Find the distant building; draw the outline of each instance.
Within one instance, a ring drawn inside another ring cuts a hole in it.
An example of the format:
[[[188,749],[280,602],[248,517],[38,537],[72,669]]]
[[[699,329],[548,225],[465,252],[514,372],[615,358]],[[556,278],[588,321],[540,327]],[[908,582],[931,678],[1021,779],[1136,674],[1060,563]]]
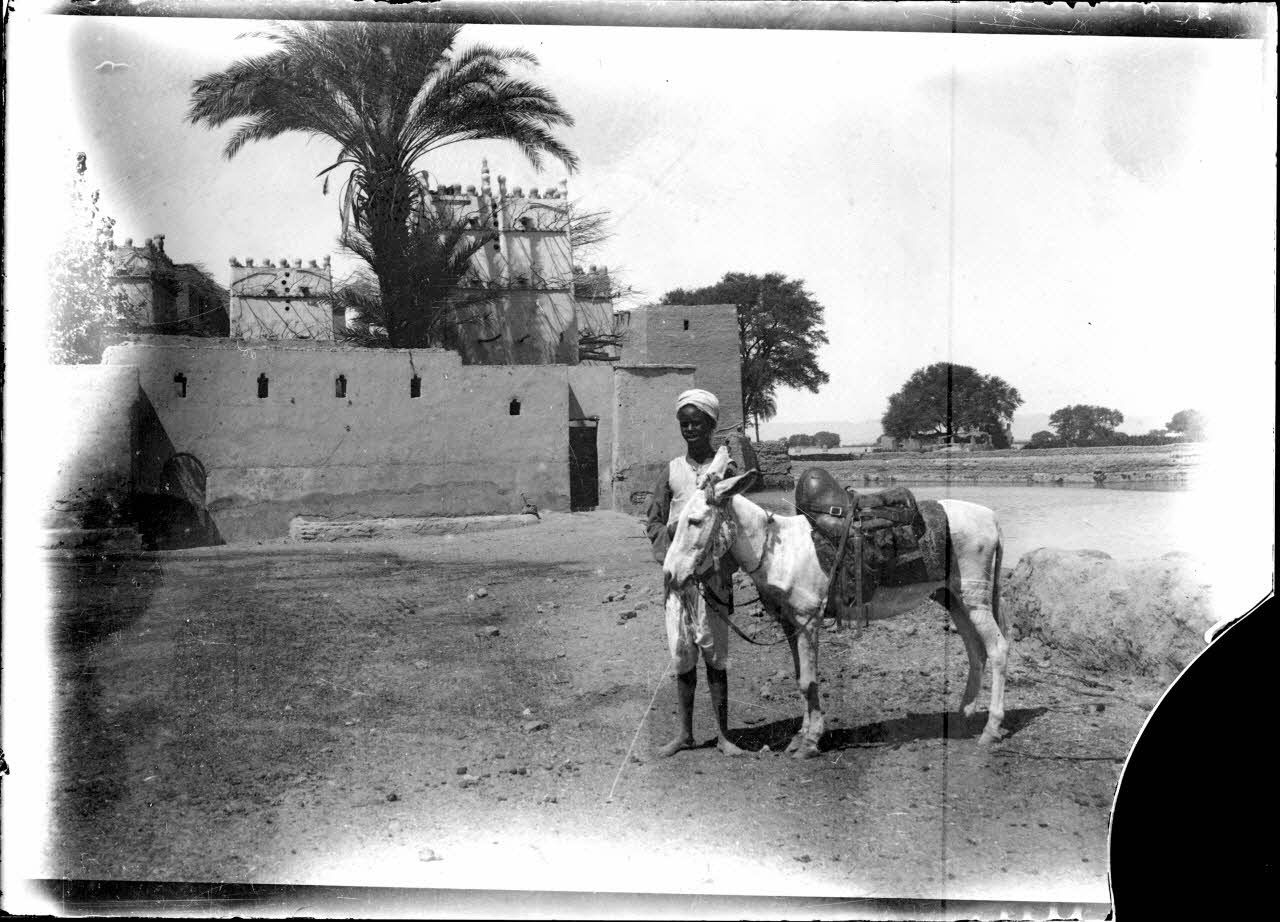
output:
[[[975,428],[959,430],[951,439],[942,434],[928,433],[906,438],[883,435],[877,440],[876,449],[882,451],[924,451],[935,450],[949,445],[969,450],[991,450],[994,446],[994,440],[990,433]],[[1011,442],[1011,429],[1006,427],[1005,436],[1007,442]]]
[[[138,331],[174,335],[227,336],[229,329],[229,293],[197,264],[176,263],[165,253],[165,235],[158,235],[135,247],[131,237],[112,249],[112,286],[125,296]]]
[[[230,260],[231,283],[230,298],[230,335],[234,338],[333,341],[336,331],[346,329],[346,317],[333,307],[331,257],[325,256],[321,263],[311,259],[304,267],[302,259],[281,259],[277,264],[266,258],[257,266],[252,258],[242,263],[234,257]]]

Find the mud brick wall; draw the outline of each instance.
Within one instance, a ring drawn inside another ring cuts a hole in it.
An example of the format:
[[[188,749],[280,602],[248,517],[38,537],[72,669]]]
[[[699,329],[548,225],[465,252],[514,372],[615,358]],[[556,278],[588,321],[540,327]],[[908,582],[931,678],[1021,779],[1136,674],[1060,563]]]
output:
[[[762,488],[774,490],[794,490],[794,482],[791,469],[791,462],[785,441],[778,440],[757,443],[753,444],[758,466],[762,476]]]
[[[672,305],[650,305],[631,311],[625,319],[622,358],[625,363],[650,363],[666,365],[689,365],[695,368],[692,385],[709,390],[719,398],[721,409],[718,428],[722,433],[743,425],[739,336],[736,308],[733,304],[688,306]]]
[[[614,371],[614,411],[612,504],[615,510],[623,512],[639,512],[647,505],[659,475],[665,471],[671,459],[687,451],[675,420],[675,400],[681,392],[693,386],[694,369],[687,366],[638,365],[617,367]]]
[[[103,364],[129,370],[140,386],[147,409],[139,465],[143,479],[176,451],[196,456],[207,471],[207,508],[221,536],[230,542],[286,535],[293,516],[391,515],[414,516],[519,513],[526,498],[546,510],[568,509],[569,385],[566,366],[463,366],[457,354],[440,350],[369,350],[331,344],[275,343],[252,347],[226,340],[171,337],[140,337],[107,350]],[[414,398],[413,377],[420,379]]]

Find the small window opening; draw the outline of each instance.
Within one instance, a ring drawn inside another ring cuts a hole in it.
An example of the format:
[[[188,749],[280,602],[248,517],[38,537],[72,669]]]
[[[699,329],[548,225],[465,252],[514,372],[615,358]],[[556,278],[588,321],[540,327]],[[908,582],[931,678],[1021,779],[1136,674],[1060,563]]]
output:
[[[345,398],[347,393],[347,380],[345,376],[340,374],[335,380],[335,398]]]
[[[685,331],[689,330],[689,321],[690,320],[687,319],[683,320],[683,328]]]
[[[258,376],[257,383],[257,394],[258,398],[264,398],[268,397],[269,379],[264,373]]]
[[[415,375],[411,377],[410,386],[410,398],[419,398],[421,395],[421,376]]]
[[[509,405],[509,415],[516,416],[520,415],[521,407],[519,399],[512,399]]]
[[[300,286],[301,295],[305,297],[310,297],[311,291],[308,286]]]
[[[184,374],[180,372],[174,375],[175,390],[178,397],[183,398],[187,397],[187,380]]]

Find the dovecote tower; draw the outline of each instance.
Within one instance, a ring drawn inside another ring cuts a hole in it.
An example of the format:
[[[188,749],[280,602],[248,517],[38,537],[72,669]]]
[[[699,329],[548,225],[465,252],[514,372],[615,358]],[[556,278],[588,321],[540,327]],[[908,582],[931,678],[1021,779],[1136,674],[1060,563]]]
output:
[[[480,186],[440,185],[432,192],[433,205],[465,220],[476,233],[490,238],[474,253],[454,320],[463,361],[469,364],[577,364],[579,319],[575,291],[567,181],[542,189],[509,185],[506,176],[498,175],[495,184],[487,160],[481,162]]]
[[[301,259],[262,260],[255,264],[255,260],[231,258],[230,335],[235,338],[333,340],[336,330],[345,329],[345,317],[335,312],[332,302],[332,274],[330,256],[325,256],[321,263],[311,259],[305,266]]]

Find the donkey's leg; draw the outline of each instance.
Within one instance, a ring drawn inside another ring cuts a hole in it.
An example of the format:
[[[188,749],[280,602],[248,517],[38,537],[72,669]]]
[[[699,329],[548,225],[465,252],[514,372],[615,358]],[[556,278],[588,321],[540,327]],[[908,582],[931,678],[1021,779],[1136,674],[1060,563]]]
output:
[[[798,685],[801,670],[797,627],[792,619],[777,612],[776,615],[787,639],[793,662],[793,674]],[[809,716],[807,709],[800,728],[790,741],[785,750],[789,753],[795,753],[802,743],[808,728]]]
[[[969,667],[967,679],[961,702],[961,712],[967,718],[971,718],[977,710],[977,699],[981,691],[987,660],[987,650],[975,627],[959,591],[945,586],[932,597],[945,607],[956,626],[966,649]]]
[[[800,691],[805,699],[806,713],[801,741],[793,755],[800,760],[819,756],[819,744],[825,731],[825,724],[821,709],[818,675],[818,633],[821,622],[821,613],[817,612],[799,627],[797,641],[800,668],[799,681]]]
[[[982,578],[962,579],[961,589],[964,604],[968,611],[969,618],[981,642],[992,669],[991,697],[987,723],[980,739],[980,743],[990,743],[999,740],[1003,736],[1001,726],[1004,715],[1004,692],[1009,644],[999,623],[993,605],[998,605],[994,598],[999,586],[994,574],[994,561],[988,561],[987,571]]]

